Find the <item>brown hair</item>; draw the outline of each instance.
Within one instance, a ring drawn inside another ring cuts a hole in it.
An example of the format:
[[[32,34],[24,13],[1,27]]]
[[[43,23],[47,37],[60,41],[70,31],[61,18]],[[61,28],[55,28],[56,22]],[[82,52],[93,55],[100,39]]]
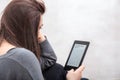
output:
[[[40,17],[44,14],[45,10],[45,6],[43,2],[38,2],[35,0],[14,0],[12,1],[11,1],[5,9],[3,14],[1,18],[0,29],[0,44],[1,44],[3,39],[4,39],[10,43],[11,44],[18,47],[23,47],[32,51],[36,56],[38,59],[40,56],[40,49],[38,41],[38,28],[40,20]]]

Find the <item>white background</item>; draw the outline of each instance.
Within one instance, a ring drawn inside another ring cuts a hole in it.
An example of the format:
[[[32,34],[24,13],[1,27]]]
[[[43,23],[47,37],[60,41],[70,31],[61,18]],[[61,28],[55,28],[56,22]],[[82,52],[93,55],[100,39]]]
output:
[[[83,63],[86,67],[83,73],[83,77],[87,77],[91,80],[120,80],[120,30],[120,0],[45,0],[46,6],[47,8],[46,13],[44,16],[44,24],[43,31],[47,36],[56,53],[58,60],[57,62],[63,65],[63,67],[67,58],[71,48],[74,40],[81,40],[90,41],[90,45]],[[0,13],[6,5],[9,1],[10,0],[0,0]]]

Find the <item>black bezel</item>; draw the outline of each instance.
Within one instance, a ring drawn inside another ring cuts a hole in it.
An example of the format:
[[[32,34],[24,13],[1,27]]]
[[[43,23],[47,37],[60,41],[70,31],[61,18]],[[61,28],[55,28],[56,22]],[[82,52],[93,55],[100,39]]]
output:
[[[89,41],[85,41],[75,40],[71,49],[70,53],[66,62],[65,65],[64,69],[67,70],[73,69],[77,69],[82,63],[86,53],[89,45],[91,43]],[[82,44],[86,45],[86,47],[81,60],[78,67],[72,66],[68,66],[67,64],[71,54],[75,44]]]

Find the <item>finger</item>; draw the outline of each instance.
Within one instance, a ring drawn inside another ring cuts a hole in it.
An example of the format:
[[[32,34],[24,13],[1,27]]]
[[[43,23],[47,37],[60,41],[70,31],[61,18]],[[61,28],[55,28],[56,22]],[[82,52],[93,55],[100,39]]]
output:
[[[74,72],[74,69],[72,69],[67,72]]]
[[[84,70],[85,66],[81,65],[83,66],[81,66],[77,69],[75,70],[78,72],[82,72]]]

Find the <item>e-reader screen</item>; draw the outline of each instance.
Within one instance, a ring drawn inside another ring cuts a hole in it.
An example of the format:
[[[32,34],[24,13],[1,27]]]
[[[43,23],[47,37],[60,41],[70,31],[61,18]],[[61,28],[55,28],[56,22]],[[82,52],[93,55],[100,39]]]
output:
[[[89,42],[83,41],[75,41],[73,45],[70,53],[65,66],[66,70],[68,68],[74,68],[74,69],[80,66],[81,65],[83,60],[89,44]]]

